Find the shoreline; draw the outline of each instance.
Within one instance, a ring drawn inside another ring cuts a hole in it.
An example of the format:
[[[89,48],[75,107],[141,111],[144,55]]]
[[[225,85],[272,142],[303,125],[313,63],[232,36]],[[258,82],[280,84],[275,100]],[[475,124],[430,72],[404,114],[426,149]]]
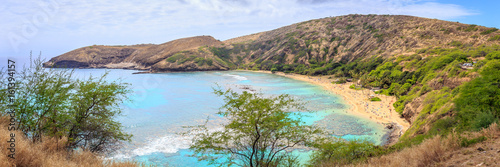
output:
[[[350,114],[362,117],[373,121],[377,123],[385,125],[391,132],[388,133],[388,140],[384,145],[391,145],[398,141],[399,137],[408,129],[410,125],[407,121],[400,117],[399,113],[396,112],[392,104],[396,101],[396,97],[376,94],[367,89],[357,90],[350,89],[349,86],[353,84],[353,82],[347,82],[343,84],[334,84],[330,83],[335,79],[328,79],[330,76],[309,76],[297,74],[286,74],[282,72],[277,72],[273,74],[286,77],[311,83],[312,84],[321,86],[326,90],[338,95],[343,98],[344,101],[349,104],[350,108],[345,111]],[[370,95],[374,95],[375,97],[379,97],[383,101],[371,101],[368,99]],[[251,72],[267,73],[272,74],[270,71],[250,71]],[[239,70],[242,71],[248,71],[250,70]]]
[[[399,113],[396,112],[392,104],[396,101],[396,97],[372,93],[372,91],[367,89],[357,90],[350,89],[349,86],[353,84],[353,82],[347,82],[343,84],[332,84],[335,78],[328,79],[331,76],[310,76],[290,73],[289,75],[282,72],[277,72],[273,73],[269,71],[265,71],[259,70],[260,71],[244,70],[233,70],[236,71],[257,72],[262,73],[273,74],[293,79],[307,82],[311,84],[321,86],[327,91],[340,96],[349,106],[349,108],[344,110],[346,113],[373,121],[378,124],[384,125],[386,129],[391,130],[386,135],[388,140],[382,145],[391,145],[397,142],[404,132],[408,129],[410,125],[407,121],[400,117]],[[170,73],[174,73],[179,71],[161,72],[154,72],[137,70],[139,71],[132,74]],[[370,95],[375,95],[373,96],[378,97],[383,101],[371,101],[368,99]],[[204,72],[202,71],[182,71],[185,72]],[[124,69],[127,70],[134,70],[132,69]]]

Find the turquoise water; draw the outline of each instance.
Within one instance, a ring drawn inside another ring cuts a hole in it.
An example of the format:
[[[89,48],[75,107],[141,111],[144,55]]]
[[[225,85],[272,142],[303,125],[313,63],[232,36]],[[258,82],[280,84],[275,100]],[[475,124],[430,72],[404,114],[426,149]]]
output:
[[[125,131],[134,135],[132,142],[126,145],[108,158],[119,160],[134,160],[148,164],[162,166],[166,164],[170,166],[207,166],[207,162],[198,162],[195,158],[186,156],[192,153],[189,149],[191,136],[180,136],[175,133],[185,131],[181,126],[202,124],[208,117],[210,121],[210,128],[214,129],[221,128],[219,124],[224,122],[223,118],[217,115],[218,108],[223,104],[222,98],[215,96],[212,92],[217,82],[223,89],[230,88],[239,92],[243,91],[242,86],[245,86],[268,95],[289,94],[302,100],[308,110],[317,112],[304,114],[308,116],[305,120],[307,124],[316,124],[333,131],[335,136],[347,139],[363,139],[379,144],[383,143],[387,132],[382,126],[371,121],[346,114],[349,107],[343,102],[339,96],[329,93],[319,86],[313,85],[309,83],[271,74],[237,71],[213,72],[196,72],[153,74],[139,74],[133,75],[131,70],[107,70],[109,73],[108,80],[120,79],[124,82],[130,83],[133,92],[130,96],[131,100],[122,105],[124,116],[117,119],[125,126]],[[106,71],[102,69],[76,69],[75,73],[78,77],[99,76]],[[296,151],[295,154],[300,155],[302,161],[306,161],[310,152],[304,152]]]

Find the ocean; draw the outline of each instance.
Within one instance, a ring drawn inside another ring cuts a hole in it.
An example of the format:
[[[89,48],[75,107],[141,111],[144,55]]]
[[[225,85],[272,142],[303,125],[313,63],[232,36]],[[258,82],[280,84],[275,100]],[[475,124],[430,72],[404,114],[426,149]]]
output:
[[[75,76],[79,78],[87,78],[91,76],[101,76],[108,70],[107,80],[111,81],[120,80],[125,83],[129,83],[132,90],[128,101],[121,105],[124,114],[116,119],[124,126],[124,131],[133,135],[132,142],[124,144],[122,148],[109,155],[108,159],[122,161],[133,160],[149,165],[166,166],[208,166],[207,162],[199,161],[194,157],[187,156],[193,152],[188,148],[192,137],[177,134],[187,130],[182,126],[190,126],[203,124],[208,118],[211,124],[210,128],[220,129],[225,120],[220,116],[216,114],[223,103],[223,99],[213,94],[213,88],[219,86],[223,89],[229,88],[238,92],[250,89],[260,92],[267,96],[283,94],[288,94],[301,100],[307,109],[314,112],[304,114],[308,116],[305,120],[306,124],[313,124],[320,125],[333,132],[335,136],[350,140],[355,139],[361,139],[370,141],[376,144],[383,144],[387,139],[386,135],[388,131],[381,125],[366,119],[350,115],[346,112],[350,107],[337,95],[331,93],[319,86],[281,76],[264,73],[241,71],[225,71],[140,74],[132,74],[134,70],[75,69]],[[298,151],[294,154],[300,155],[301,162],[306,162],[311,151]]]

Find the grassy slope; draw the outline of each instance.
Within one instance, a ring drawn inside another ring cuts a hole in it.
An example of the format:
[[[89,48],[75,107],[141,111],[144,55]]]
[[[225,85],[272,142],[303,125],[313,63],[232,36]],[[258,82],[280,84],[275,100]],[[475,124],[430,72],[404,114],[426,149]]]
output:
[[[422,144],[410,147],[398,152],[393,153],[379,157],[370,159],[367,163],[357,164],[354,166],[475,166],[480,164],[488,166],[497,164],[500,162],[499,149],[498,149],[500,138],[500,126],[493,124],[490,127],[481,131],[465,134],[460,134],[454,133],[450,134],[445,137],[438,136],[425,140]],[[478,150],[479,147],[484,150]],[[482,140],[486,140],[483,142],[479,142]]]
[[[33,143],[24,138],[21,132],[16,131],[15,146],[16,152],[15,159],[11,159],[6,156],[10,153],[8,149],[10,145],[6,141],[10,140],[10,131],[2,127],[7,127],[8,121],[9,121],[7,117],[0,117],[0,140],[3,142],[0,142],[0,166],[6,167],[9,166],[30,167],[34,166],[45,167],[51,167],[55,166],[64,167],[100,167],[104,166],[121,167],[132,167],[139,166],[139,164],[132,162],[115,162],[107,161],[100,157],[90,152],[85,151],[75,152],[69,152],[64,148],[65,144],[65,139],[46,138],[40,143]]]

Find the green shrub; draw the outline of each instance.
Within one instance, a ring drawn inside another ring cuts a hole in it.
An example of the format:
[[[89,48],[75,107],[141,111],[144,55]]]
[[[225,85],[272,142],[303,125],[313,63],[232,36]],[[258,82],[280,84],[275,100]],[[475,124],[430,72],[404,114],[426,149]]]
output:
[[[355,27],[355,25],[348,25],[344,28],[347,30],[351,29]]]
[[[123,83],[119,80],[112,80],[107,78],[109,72],[107,71],[100,77],[79,78],[74,76],[74,70],[67,68],[56,69],[43,67],[43,60],[39,57],[30,61],[29,67],[24,66],[20,72],[15,74],[5,69],[0,70],[0,78],[11,81],[15,84],[16,99],[10,102],[8,96],[12,94],[10,88],[12,84],[5,82],[0,82],[0,116],[11,115],[10,119],[15,122],[15,130],[18,130],[17,137],[41,146],[42,139],[58,138],[64,138],[68,139],[62,146],[52,147],[69,151],[84,150],[96,153],[105,154],[117,149],[119,143],[130,141],[132,135],[125,133],[122,124],[116,119],[122,114],[121,103],[127,101],[132,92],[129,84]],[[14,114],[9,112],[12,108]]]
[[[496,31],[498,31],[498,29],[496,28],[491,28],[489,29],[484,31],[479,34],[484,35],[486,35],[492,33]]]
[[[457,123],[456,119],[455,119],[451,117],[447,117],[445,118],[439,119],[435,122],[433,124],[431,130],[429,130],[429,134],[434,134],[432,135],[439,134],[446,134],[451,131],[453,127],[455,127]]]
[[[479,130],[482,128],[486,127],[500,118],[500,103],[498,103],[498,99],[500,99],[500,79],[500,75],[498,75],[498,71],[500,71],[500,60],[491,60],[485,64],[480,73],[482,75],[476,78],[471,81],[464,84],[460,89],[459,97],[454,100],[457,111],[458,109],[457,117],[460,123],[460,128],[463,130]]]
[[[384,40],[384,36],[386,35],[377,33],[372,36],[375,38],[377,38],[377,42],[380,43],[382,43]]]
[[[350,89],[359,90],[363,89],[362,88],[358,88],[355,84],[353,84],[349,86]]]
[[[203,66],[206,62],[207,61],[203,58],[199,57],[193,60],[198,66]]]
[[[378,97],[374,97],[369,99],[371,100],[369,101],[380,101],[382,100]]]
[[[209,58],[207,58],[206,61],[207,65],[212,66],[213,62],[213,60]]]
[[[197,56],[191,55],[190,57],[186,58],[179,58],[177,62],[177,64],[182,64],[186,62],[194,60],[196,57]]]
[[[344,77],[340,77],[342,78],[339,78],[335,81],[331,83],[335,84],[342,84],[347,82],[346,78]]]
[[[463,30],[466,32],[476,31],[479,29],[475,26],[478,26],[473,24],[471,25],[470,25],[465,29]]]
[[[490,60],[495,59],[500,59],[500,51],[494,51],[496,52],[492,52],[486,55],[486,59]]]
[[[173,57],[170,57],[165,60],[168,62],[173,63],[177,60]]]
[[[271,68],[271,72],[274,73],[279,70],[276,68]]]
[[[419,134],[411,138],[404,138],[404,134],[399,140],[400,141],[391,147],[395,149],[396,150],[400,150],[404,148],[409,147],[413,145],[417,145],[423,142],[423,141],[432,137],[432,135],[424,134]]]
[[[459,41],[453,41],[449,43],[449,45],[457,47],[459,47],[463,45],[463,43]]]
[[[317,166],[324,162],[328,162],[332,164],[340,165],[351,164],[357,162],[361,162],[366,160],[370,157],[372,157],[383,154],[388,151],[382,147],[374,145],[375,144],[365,141],[344,141],[340,139],[336,141],[324,142],[319,144],[315,144],[314,147],[318,149],[312,153],[309,163],[312,166]]]
[[[481,142],[486,140],[488,139],[484,136],[479,136],[479,137],[471,139],[470,140],[466,138],[462,138],[460,142],[460,146],[465,147],[467,147],[473,144]]]
[[[495,41],[500,40],[500,35],[496,35],[488,39],[488,41]]]
[[[166,59],[167,62],[174,63],[178,60],[184,58],[184,55],[181,53],[177,53],[173,55]]]
[[[431,69],[435,70],[440,69],[450,63],[454,61],[455,60],[467,60],[467,55],[461,52],[453,52],[444,56],[441,56],[434,60],[432,64],[432,68]]]
[[[459,73],[458,76],[458,77],[463,78],[468,76],[469,72],[470,71],[463,71]]]
[[[210,47],[209,50],[215,55],[220,58],[224,60],[227,59],[231,58],[230,57],[229,55],[231,50],[224,47],[219,47],[221,48],[215,47]]]
[[[490,112],[480,112],[473,121],[472,124],[472,128],[475,130],[480,130],[484,128],[486,128],[491,124],[497,121],[498,120],[494,117],[496,116]]]

